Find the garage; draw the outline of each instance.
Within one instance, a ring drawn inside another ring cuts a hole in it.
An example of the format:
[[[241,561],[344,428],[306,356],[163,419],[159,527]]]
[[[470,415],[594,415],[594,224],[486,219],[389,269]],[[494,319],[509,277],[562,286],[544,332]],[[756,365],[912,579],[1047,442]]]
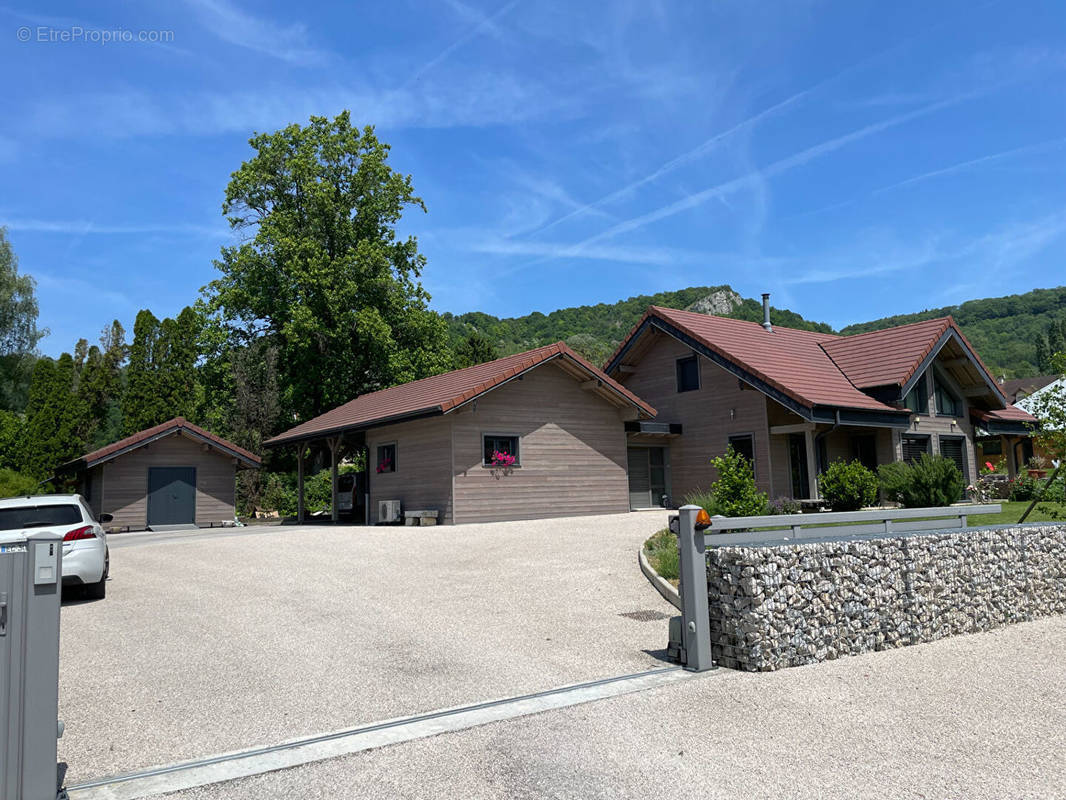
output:
[[[57,473],[75,476],[79,490],[96,514],[109,513],[114,517],[109,527],[115,530],[131,530],[208,527],[230,524],[235,520],[235,495],[237,470],[259,468],[260,457],[179,417],[115,442],[61,466]]]

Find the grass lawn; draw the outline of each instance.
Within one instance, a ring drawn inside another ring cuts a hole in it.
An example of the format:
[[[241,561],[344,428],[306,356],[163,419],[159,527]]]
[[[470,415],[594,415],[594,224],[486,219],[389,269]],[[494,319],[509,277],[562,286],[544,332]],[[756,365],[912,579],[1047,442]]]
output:
[[[1015,502],[1003,501],[991,501],[1001,503],[1002,511],[996,514],[972,515],[968,517],[968,525],[973,526],[981,526],[1017,523],[1021,516],[1029,505],[1031,501],[1019,501]],[[1035,522],[1058,521],[1066,517],[1066,505],[1058,503],[1039,502],[1027,518],[1026,522]],[[1047,511],[1053,511],[1061,515],[1057,518]]]

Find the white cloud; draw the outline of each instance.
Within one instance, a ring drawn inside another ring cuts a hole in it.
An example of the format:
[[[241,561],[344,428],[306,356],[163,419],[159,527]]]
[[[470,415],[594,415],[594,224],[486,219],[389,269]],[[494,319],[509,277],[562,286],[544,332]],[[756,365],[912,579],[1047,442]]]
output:
[[[231,234],[225,224],[215,226],[174,223],[162,224],[101,224],[87,220],[50,220],[0,217],[0,227],[5,227],[13,231],[35,232],[82,236],[95,234],[100,235],[125,235],[168,234],[189,235],[221,239],[228,238]]]
[[[313,46],[305,26],[298,23],[285,25],[254,17],[226,0],[184,0],[192,9],[205,29],[218,38],[231,44],[301,66],[321,66],[334,58],[328,51]]]

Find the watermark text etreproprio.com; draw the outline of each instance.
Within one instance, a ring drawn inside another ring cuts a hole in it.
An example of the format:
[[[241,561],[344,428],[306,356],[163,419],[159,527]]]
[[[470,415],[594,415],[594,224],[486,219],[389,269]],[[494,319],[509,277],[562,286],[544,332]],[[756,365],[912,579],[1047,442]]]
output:
[[[90,28],[75,25],[67,27],[43,26],[22,26],[16,30],[16,39],[21,42],[54,44],[59,43],[67,44],[72,43],[105,44],[122,43],[168,43],[174,40],[174,30],[131,30],[123,28],[102,29],[98,28]]]

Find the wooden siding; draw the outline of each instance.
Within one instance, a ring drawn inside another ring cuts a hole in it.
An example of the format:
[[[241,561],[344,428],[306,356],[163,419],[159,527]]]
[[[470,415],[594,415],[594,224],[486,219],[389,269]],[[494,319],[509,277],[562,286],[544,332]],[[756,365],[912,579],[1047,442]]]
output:
[[[443,523],[452,522],[451,463],[451,416],[444,416],[396,424],[374,429],[367,434],[371,524],[378,524],[378,502],[384,500],[400,500],[402,509],[421,510],[436,509],[442,513],[438,520]],[[377,446],[396,442],[396,472],[377,473]]]
[[[451,427],[455,521],[461,523],[624,512],[629,510],[625,431],[619,410],[596,394],[581,388],[581,383],[550,362],[479,399],[475,408],[456,414]],[[509,434],[519,436],[519,466],[509,470],[483,466],[482,434]]]
[[[235,484],[235,465],[231,457],[221,455],[214,449],[205,450],[202,444],[175,433],[104,463],[98,468],[99,478],[94,477],[94,483],[102,483],[102,510],[115,516],[111,526],[144,529],[147,525],[147,503],[148,469],[152,467],[196,467],[196,523],[202,525],[216,524],[234,520]]]
[[[730,436],[748,434],[754,435],[757,486],[772,497],[790,493],[790,484],[777,485],[781,479],[780,470],[771,468],[767,410],[768,400],[762,393],[750,387],[741,388],[738,379],[703,357],[699,357],[700,385],[699,390],[677,393],[676,361],[693,353],[684,344],[665,334],[657,333],[642,354],[635,373],[619,375],[625,386],[658,410],[657,421],[683,424],[682,436],[669,440],[672,486],[675,502],[681,503],[686,494],[696,489],[709,487],[716,477],[709,460],[724,453]]]

